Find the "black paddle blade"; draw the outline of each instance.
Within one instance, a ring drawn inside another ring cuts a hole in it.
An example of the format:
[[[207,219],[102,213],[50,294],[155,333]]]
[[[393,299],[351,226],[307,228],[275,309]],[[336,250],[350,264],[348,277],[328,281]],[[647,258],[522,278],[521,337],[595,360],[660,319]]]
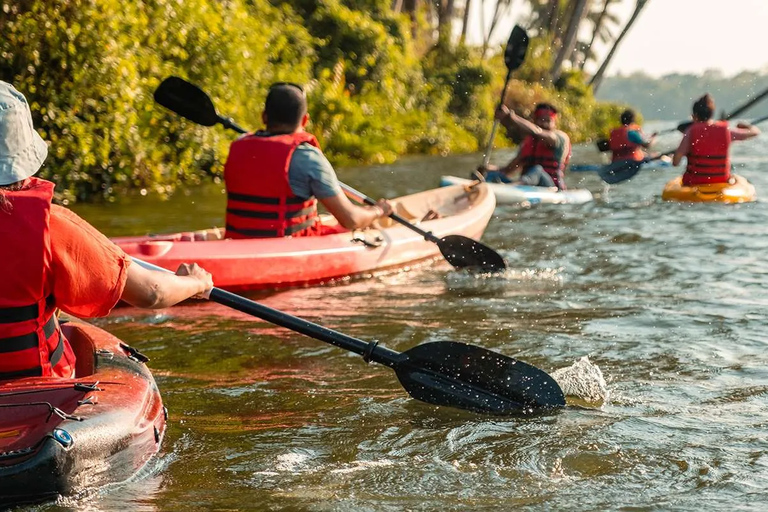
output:
[[[641,168],[644,161],[618,161],[603,167],[598,170],[598,174],[603,181],[609,184],[616,184],[627,180],[633,177]]]
[[[179,77],[172,76],[165,79],[154,92],[154,100],[161,105],[189,120],[204,126],[215,126],[220,120],[212,101],[206,93],[196,86]]]
[[[529,40],[527,32],[520,26],[516,24],[511,33],[504,52],[504,59],[506,66],[510,72],[519,68],[525,60],[525,56],[528,48]]]
[[[672,131],[679,131],[679,132],[684,134],[690,127],[693,123],[692,121],[689,121],[681,123],[674,129],[670,130],[665,130],[658,133],[664,133]]]
[[[554,379],[545,372],[531,365],[480,347],[452,341],[424,343],[402,353],[403,359],[394,368],[402,385],[412,397],[430,404],[460,408],[476,412],[501,415],[527,414],[546,409],[559,408],[565,406],[565,398],[561,389]]]
[[[601,152],[605,152],[610,150],[610,141],[606,139],[600,139],[596,141],[596,145],[599,151]]]
[[[504,259],[495,251],[489,247],[481,243],[467,237],[460,235],[449,235],[440,239],[437,243],[438,247],[445,258],[450,264],[457,268],[467,268],[476,269],[483,272],[498,272],[503,271],[507,268]]]

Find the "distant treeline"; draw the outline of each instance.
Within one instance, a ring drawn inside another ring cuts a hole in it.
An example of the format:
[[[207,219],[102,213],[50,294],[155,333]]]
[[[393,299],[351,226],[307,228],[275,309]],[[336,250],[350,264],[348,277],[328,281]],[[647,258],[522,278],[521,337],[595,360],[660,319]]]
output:
[[[747,71],[728,77],[718,71],[710,70],[701,75],[687,74],[669,74],[656,79],[642,72],[625,75],[607,77],[597,95],[598,100],[613,101],[629,105],[640,111],[646,120],[684,120],[689,118],[693,101],[708,91],[714,98],[718,109],[718,114],[734,110],[749,99],[768,88],[768,72],[755,72]],[[754,118],[768,114],[768,98],[740,117],[746,119]]]

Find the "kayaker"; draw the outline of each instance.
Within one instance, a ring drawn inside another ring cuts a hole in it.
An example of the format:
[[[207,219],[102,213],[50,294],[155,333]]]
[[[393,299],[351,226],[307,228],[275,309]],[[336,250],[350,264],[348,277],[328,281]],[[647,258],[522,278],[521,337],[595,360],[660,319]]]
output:
[[[725,183],[731,181],[731,166],[729,158],[729,150],[731,141],[745,140],[757,136],[761,131],[756,127],[744,122],[738,123],[736,128],[729,128],[727,121],[712,121],[715,110],[715,103],[711,95],[706,94],[693,103],[692,114],[693,123],[685,133],[673,157],[672,162],[674,166],[679,166],[683,157],[687,157],[687,167],[682,179],[683,186],[689,186],[713,183]]]
[[[72,377],[76,358],[58,326],[57,308],[80,318],[105,317],[119,300],[144,308],[163,308],[210,290],[213,284],[210,274],[196,265],[181,264],[175,275],[147,270],[132,261],[124,252],[88,223],[69,210],[52,204],[54,183],[34,177],[47,157],[48,146],[33,127],[30,109],[24,96],[8,83],[0,81],[0,237],[4,242],[0,254],[4,275],[0,283],[0,381],[30,376]]]
[[[359,206],[352,204],[340,188],[334,169],[323,154],[315,137],[305,131],[309,118],[306,95],[302,87],[296,84],[280,82],[272,85],[268,92],[262,116],[266,129],[242,137],[232,143],[224,171],[227,194],[226,238],[265,238],[289,236],[317,236],[341,231],[366,228],[376,220],[389,215],[392,211],[390,203],[382,199],[373,206]],[[337,219],[339,227],[329,228],[320,224],[317,209],[318,200]]]
[[[518,183],[526,185],[548,187],[556,187],[561,190],[565,190],[563,171],[571,156],[571,143],[567,134],[556,128],[558,111],[552,104],[541,103],[535,106],[533,123],[521,117],[502,104],[496,111],[495,117],[508,129],[516,127],[525,134],[518,155],[503,167],[490,166],[481,172],[487,171],[485,181],[508,183]],[[509,177],[521,168],[520,179],[515,182]]]
[[[646,155],[643,149],[649,148],[653,143],[656,137],[656,132],[647,138],[635,121],[636,116],[634,110],[628,109],[621,113],[620,120],[621,126],[612,130],[610,134],[609,145],[612,155],[612,161],[624,161],[628,160],[641,161],[645,159]]]

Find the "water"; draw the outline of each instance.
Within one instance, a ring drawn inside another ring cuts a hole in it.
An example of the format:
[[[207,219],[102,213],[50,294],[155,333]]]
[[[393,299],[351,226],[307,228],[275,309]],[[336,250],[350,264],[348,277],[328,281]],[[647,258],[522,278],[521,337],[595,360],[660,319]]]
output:
[[[214,304],[196,303],[155,313],[123,308],[97,323],[147,354],[171,415],[163,452],[137,481],[42,509],[157,511],[248,510],[514,510],[732,510],[763,509],[768,486],[766,306],[768,302],[767,236],[768,202],[737,205],[663,203],[659,197],[662,187],[678,170],[641,171],[632,181],[606,189],[592,172],[568,175],[569,186],[590,188],[597,200],[581,206],[499,207],[482,241],[501,251],[513,268],[503,277],[477,279],[456,271],[444,263],[352,282],[254,296],[266,304],[366,340],[375,339],[398,351],[435,339],[477,343],[552,372],[586,356],[601,369],[611,395],[601,406],[575,402],[556,414],[524,419],[491,418],[409,400],[389,368],[365,364],[361,358]],[[225,198],[212,186],[161,203],[145,197],[119,205],[78,207],[79,212],[111,235],[207,227],[221,222]],[[412,158],[392,166],[341,171],[341,178],[370,195],[390,197],[435,186],[441,174],[466,175],[481,159],[477,154],[452,158]],[[764,197],[768,192],[768,155],[764,137],[734,147],[734,163]],[[498,151],[494,159],[500,163],[512,153]]]

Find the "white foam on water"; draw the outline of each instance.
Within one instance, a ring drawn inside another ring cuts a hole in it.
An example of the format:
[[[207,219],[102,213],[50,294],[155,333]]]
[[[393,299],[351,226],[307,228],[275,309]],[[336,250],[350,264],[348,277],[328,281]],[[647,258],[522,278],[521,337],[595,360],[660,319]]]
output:
[[[569,367],[559,369],[554,371],[551,375],[560,386],[567,397],[572,397],[584,401],[591,405],[595,405],[599,406],[607,402],[609,398],[609,393],[606,382],[599,367],[591,362],[587,356],[584,356]]]
[[[355,461],[351,466],[330,470],[331,473],[339,474],[354,473],[352,472],[363,471],[371,468],[378,467],[386,467],[394,465],[393,461],[384,459],[386,460],[368,461]]]

